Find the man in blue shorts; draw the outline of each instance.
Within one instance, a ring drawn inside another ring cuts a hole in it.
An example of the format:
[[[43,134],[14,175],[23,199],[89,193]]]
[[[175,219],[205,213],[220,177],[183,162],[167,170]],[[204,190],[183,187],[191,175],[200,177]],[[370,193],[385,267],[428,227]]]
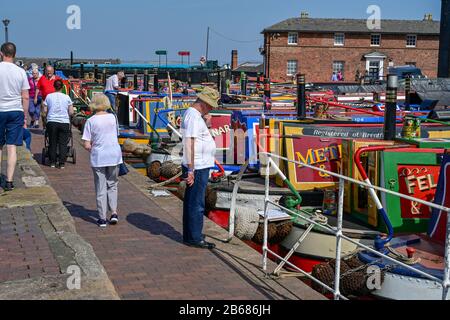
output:
[[[26,128],[26,115],[28,114],[29,98],[29,85],[27,76],[25,71],[13,63],[16,55],[16,46],[12,43],[6,43],[1,46],[0,53],[1,62],[0,63],[0,167],[2,162],[2,151],[5,145],[7,146],[8,159],[7,159],[6,182],[4,188],[5,192],[14,190],[13,178],[17,160],[16,146],[23,146],[23,128]]]

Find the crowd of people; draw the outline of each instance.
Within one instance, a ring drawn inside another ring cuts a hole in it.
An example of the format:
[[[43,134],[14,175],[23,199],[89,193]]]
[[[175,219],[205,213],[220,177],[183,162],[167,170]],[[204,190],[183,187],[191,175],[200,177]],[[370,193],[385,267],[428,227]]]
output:
[[[71,117],[74,113],[73,103],[70,97],[62,92],[64,85],[63,81],[55,75],[54,67],[47,66],[43,75],[39,73],[39,68],[35,65],[29,70],[15,64],[16,46],[12,43],[6,43],[1,46],[0,81],[0,161],[2,157],[2,150],[6,144],[8,154],[6,179],[3,189],[8,192],[14,190],[14,173],[17,161],[17,147],[22,146],[24,139],[28,139],[32,136],[26,130],[28,126],[32,128],[43,128],[49,140],[49,155],[51,168],[65,169],[71,126]],[[187,184],[183,213],[183,243],[188,246],[203,249],[214,249],[215,245],[206,241],[203,232],[203,223],[205,212],[205,199],[210,170],[215,166],[216,145],[210,131],[211,123],[211,111],[218,108],[220,93],[207,87],[198,97],[197,101],[185,113],[182,124],[184,156],[182,165],[183,177]],[[85,149],[89,152],[94,181],[99,218],[97,222],[99,227],[104,228],[109,224],[114,225],[119,222],[118,205],[118,192],[119,176],[123,167],[122,151],[118,141],[119,126],[115,110],[116,95],[120,82],[125,76],[122,71],[108,79],[104,94],[98,94],[93,97],[90,107],[93,114],[86,122],[82,138]]]

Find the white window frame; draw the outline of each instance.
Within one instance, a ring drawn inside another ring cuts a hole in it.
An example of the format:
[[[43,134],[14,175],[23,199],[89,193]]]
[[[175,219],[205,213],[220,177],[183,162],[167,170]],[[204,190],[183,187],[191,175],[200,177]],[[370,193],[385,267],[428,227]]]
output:
[[[299,35],[298,33],[293,32],[289,32],[288,35],[288,45],[298,45]],[[295,44],[294,42],[290,42],[291,39],[291,35],[292,36],[295,35],[296,39],[296,40]]]
[[[345,33],[335,33],[334,36],[334,46],[345,46]],[[336,41],[338,37],[342,36],[342,43],[339,43]]]
[[[287,76],[295,76],[298,72],[298,60],[288,60],[287,63]],[[291,65],[290,64],[291,62],[295,62],[296,66],[296,69],[294,73],[290,72],[291,68],[290,69]]]
[[[381,45],[381,34],[371,34],[371,40],[370,38],[371,44],[370,43],[371,47],[380,47]],[[374,36],[378,36],[379,38],[379,43],[377,44],[373,44],[373,40],[372,42]]]
[[[417,47],[417,35],[415,34],[410,34],[406,35],[406,47],[409,48],[413,48]],[[414,40],[414,45],[412,45],[408,44],[408,43],[410,39],[410,37],[412,37],[416,40]]]
[[[334,72],[336,72],[336,75],[340,70],[342,74],[345,78],[345,66],[346,62],[344,61],[333,61],[332,65],[333,71]],[[342,69],[335,69],[335,66],[338,64],[342,64]]]

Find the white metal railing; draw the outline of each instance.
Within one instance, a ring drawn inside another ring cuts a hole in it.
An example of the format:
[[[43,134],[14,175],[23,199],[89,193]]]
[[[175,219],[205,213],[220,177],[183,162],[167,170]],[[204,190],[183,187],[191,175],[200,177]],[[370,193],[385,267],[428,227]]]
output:
[[[438,283],[442,284],[442,300],[446,300],[450,286],[450,259],[449,255],[450,247],[450,208],[442,206],[386,189],[368,184],[327,170],[322,169],[297,161],[266,152],[261,152],[260,155],[268,156],[265,177],[264,233],[263,254],[262,266],[264,271],[268,276],[267,268],[268,254],[272,255],[281,261],[280,266],[275,270],[279,271],[283,265],[287,265],[296,270],[311,280],[333,293],[335,300],[344,299],[348,299],[340,293],[340,281],[341,275],[340,264],[342,256],[341,252],[342,240],[348,241],[356,246],[374,254],[406,269]],[[384,193],[393,195],[407,200],[414,201],[435,209],[446,212],[448,216],[447,223],[447,232],[445,248],[444,274],[444,278],[440,279],[423,271],[406,264],[350,238],[343,234],[344,192],[344,188],[345,182],[356,184],[370,190],[376,190]],[[288,261],[295,250],[294,249],[284,258],[269,249],[268,242],[269,206],[274,206],[309,223],[310,226],[298,241],[294,247],[300,245],[303,240],[307,237],[312,230],[314,226],[322,229],[332,234],[336,237],[336,260],[334,288],[332,288]],[[270,188],[271,166],[278,172],[282,172],[272,158],[296,164],[328,175],[339,179],[339,195],[337,216],[338,220],[336,228],[318,222],[311,218],[308,214],[304,214],[290,210],[270,200]]]

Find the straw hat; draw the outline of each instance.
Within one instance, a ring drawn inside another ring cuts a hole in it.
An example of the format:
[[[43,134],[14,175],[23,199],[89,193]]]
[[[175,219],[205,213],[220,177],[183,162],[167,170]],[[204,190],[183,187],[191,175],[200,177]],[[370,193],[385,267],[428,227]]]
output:
[[[219,101],[221,97],[218,91],[210,88],[206,86],[202,92],[198,94],[198,98],[204,102],[209,105],[214,109],[218,109],[219,108],[218,101]]]

